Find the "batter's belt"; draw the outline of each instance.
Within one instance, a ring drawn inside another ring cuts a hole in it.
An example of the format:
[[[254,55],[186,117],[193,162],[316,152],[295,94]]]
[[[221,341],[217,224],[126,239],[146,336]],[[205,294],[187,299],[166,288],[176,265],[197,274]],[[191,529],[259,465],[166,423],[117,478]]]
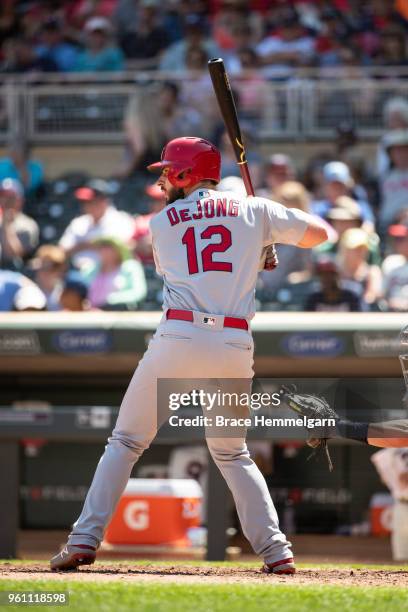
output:
[[[193,311],[188,310],[172,309],[168,309],[166,313],[166,319],[171,319],[192,322],[194,322],[194,315]],[[233,328],[245,330],[249,329],[248,323],[246,319],[228,316],[223,316],[223,327],[229,328]],[[210,327],[215,324],[216,319],[220,317],[220,315],[213,315],[209,314],[204,316],[204,322]]]

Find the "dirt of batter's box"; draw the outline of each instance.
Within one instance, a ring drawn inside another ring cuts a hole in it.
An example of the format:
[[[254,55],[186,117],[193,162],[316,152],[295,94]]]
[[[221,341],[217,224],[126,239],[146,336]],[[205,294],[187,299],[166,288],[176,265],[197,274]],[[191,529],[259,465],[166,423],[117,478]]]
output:
[[[184,584],[197,582],[204,583],[256,583],[291,584],[295,585],[308,584],[379,586],[408,586],[408,571],[394,570],[331,568],[312,569],[304,568],[299,569],[295,575],[289,576],[266,575],[258,569],[242,567],[207,567],[195,566],[191,565],[161,566],[156,564],[134,565],[123,563],[114,564],[98,563],[91,567],[68,572],[51,572],[45,564],[31,564],[15,566],[11,563],[3,562],[0,566],[0,579],[24,579],[35,580],[52,579],[57,581],[72,580],[96,582],[118,581],[130,583],[160,581],[160,583],[173,582]]]

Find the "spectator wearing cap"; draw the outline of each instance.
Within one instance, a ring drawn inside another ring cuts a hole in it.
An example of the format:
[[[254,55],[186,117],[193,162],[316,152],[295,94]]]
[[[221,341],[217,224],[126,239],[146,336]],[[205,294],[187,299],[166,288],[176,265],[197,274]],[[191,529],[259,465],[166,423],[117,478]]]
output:
[[[66,268],[66,257],[65,252],[60,246],[48,244],[50,245],[43,245],[36,251],[34,259],[30,263],[30,268],[34,273],[34,279],[36,283],[45,295],[47,303],[47,310],[51,311],[60,310],[59,300],[62,288],[62,284]]]
[[[95,261],[96,255],[93,249],[93,241],[106,236],[115,237],[125,242],[131,239],[134,229],[134,220],[130,215],[115,208],[110,199],[110,189],[108,183],[101,179],[94,179],[75,191],[75,195],[81,204],[84,214],[73,219],[66,229],[60,240],[59,244],[65,251],[68,256],[73,256],[73,263],[80,268],[90,262]]]
[[[264,67],[262,72],[269,78],[286,78],[293,74],[295,66],[310,65],[314,57],[315,51],[315,42],[313,38],[307,34],[296,12],[289,8],[287,12],[279,22],[279,29],[266,37],[257,45],[256,49],[261,59],[261,62]]]
[[[383,296],[389,309],[393,311],[408,312],[408,215],[398,223],[391,225],[388,229],[388,235],[393,239],[393,248],[394,252],[387,257],[383,263]]]
[[[77,47],[64,39],[62,23],[57,19],[53,17],[45,22],[41,28],[40,33],[40,43],[35,47],[35,51],[38,57],[48,59],[55,63],[59,72],[68,72],[74,69],[79,51]]]
[[[323,254],[325,253],[335,255],[338,249],[340,239],[347,230],[355,228],[361,228],[363,223],[361,210],[356,200],[348,196],[339,196],[327,214],[327,220],[335,233],[335,240],[329,234],[329,238],[324,244],[315,248],[315,252]],[[380,240],[378,235],[374,232],[367,233],[369,245],[369,256],[368,263],[374,265],[380,265],[381,261],[380,246]]]
[[[88,284],[79,272],[73,270],[68,273],[64,279],[59,301],[60,308],[65,311],[76,312],[82,312],[92,310],[88,298]]]
[[[329,210],[327,214],[327,219],[338,235],[340,239],[346,230],[360,227],[362,223],[362,219],[361,210],[356,200],[346,195],[338,197],[335,201],[334,204]]]
[[[326,164],[323,168],[323,188],[325,199],[312,202],[312,212],[326,220],[331,207],[334,206],[337,199],[342,196],[353,196],[353,191],[355,184],[348,167],[345,163],[338,161],[333,161]],[[374,216],[371,207],[367,201],[360,199],[355,199],[358,204],[363,222],[368,228],[374,228]]]
[[[161,71],[172,73],[175,71],[182,71],[186,69],[186,57],[188,49],[197,48],[203,48],[209,58],[220,57],[220,49],[214,41],[206,36],[207,24],[205,20],[200,14],[191,13],[186,15],[184,25],[184,38],[170,45],[164,52],[161,58],[159,66]]]
[[[44,169],[41,162],[30,157],[30,148],[27,142],[21,139],[16,139],[9,143],[7,151],[8,153],[7,157],[0,159],[0,181],[9,178],[13,179],[21,183],[27,196],[33,195],[42,185],[44,181]]]
[[[8,178],[1,181],[0,186],[0,267],[15,270],[21,269],[25,261],[32,253],[38,244],[39,238],[39,229],[37,223],[31,218],[22,212],[24,197],[22,185],[18,181]]]
[[[166,201],[164,194],[160,187],[156,184],[146,185],[145,192],[149,197],[149,213],[145,215],[140,215],[135,218],[134,232],[132,238],[135,244],[134,251],[134,255],[145,265],[154,265],[152,241],[152,236],[150,226],[150,222],[153,217],[165,207]]]
[[[88,296],[91,306],[101,308],[105,310],[135,310],[140,302],[146,297],[147,289],[143,268],[140,262],[131,258],[131,254],[126,245],[117,239],[105,237],[98,239],[94,242],[94,247],[98,252],[98,263],[87,272],[86,279],[89,285],[89,291]]]
[[[112,41],[110,22],[104,17],[93,17],[87,21],[85,28],[85,49],[79,53],[77,60],[74,66],[74,71],[79,72],[92,72],[121,71],[124,67],[124,59],[122,51]]]
[[[345,231],[342,236],[339,243],[338,257],[340,274],[340,278],[351,288],[360,295],[364,303],[374,309],[377,305],[382,293],[382,276],[380,267],[377,265],[370,265],[368,261],[369,257],[369,237],[363,229],[359,228],[352,228]]]
[[[41,291],[29,278],[18,272],[0,269],[0,312],[9,312],[15,310],[15,299],[19,291],[24,288],[30,287],[42,296]],[[46,298],[43,295],[44,303]]]
[[[283,184],[289,181],[293,181],[295,177],[295,169],[292,159],[287,155],[279,153],[270,155],[265,165],[264,174],[265,188],[259,190],[259,195],[270,199],[279,201],[278,198],[278,194]],[[309,207],[309,199],[307,195],[308,205]]]
[[[169,43],[167,32],[161,25],[158,13],[159,0],[141,0],[139,4],[139,8],[137,16],[133,22],[128,23],[125,32],[121,35],[119,40],[121,48],[128,59],[134,60],[138,60],[138,67],[149,68],[156,67],[160,56]]]
[[[340,281],[339,273],[339,269],[334,259],[322,256],[316,261],[315,268],[315,272],[321,286],[310,293],[306,301],[304,310],[308,311],[331,312],[342,312],[363,311],[364,307],[360,296],[352,290],[343,288]]]
[[[408,209],[408,129],[392,131],[386,134],[383,142],[391,162],[391,169],[382,178],[380,182],[381,197],[381,201],[379,213],[380,225],[381,230],[385,232],[388,227],[399,214]]]

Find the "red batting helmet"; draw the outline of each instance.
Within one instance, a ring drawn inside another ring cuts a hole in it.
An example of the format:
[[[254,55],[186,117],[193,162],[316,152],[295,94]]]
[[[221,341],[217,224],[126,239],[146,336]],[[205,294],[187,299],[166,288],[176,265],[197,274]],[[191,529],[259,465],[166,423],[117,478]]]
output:
[[[148,170],[161,172],[166,168],[168,168],[167,178],[174,187],[179,188],[187,188],[205,180],[210,180],[218,183],[220,179],[221,158],[220,153],[216,147],[208,141],[204,139],[195,137],[182,137],[171,140],[163,149],[160,162],[154,163],[148,166]]]

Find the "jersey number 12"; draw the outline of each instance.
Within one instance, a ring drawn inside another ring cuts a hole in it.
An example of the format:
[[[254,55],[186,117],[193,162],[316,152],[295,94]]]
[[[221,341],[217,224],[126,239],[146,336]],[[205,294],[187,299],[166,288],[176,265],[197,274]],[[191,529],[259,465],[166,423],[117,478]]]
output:
[[[232,272],[232,263],[223,261],[213,261],[213,253],[222,253],[228,250],[232,244],[232,238],[230,230],[226,227],[222,225],[214,225],[206,228],[200,235],[201,239],[208,240],[215,236],[220,236],[220,241],[215,243],[211,243],[202,249],[201,254],[202,268],[203,272],[212,271]],[[199,268],[195,232],[195,227],[189,227],[183,235],[182,242],[186,247],[189,273],[191,275],[199,272]]]

